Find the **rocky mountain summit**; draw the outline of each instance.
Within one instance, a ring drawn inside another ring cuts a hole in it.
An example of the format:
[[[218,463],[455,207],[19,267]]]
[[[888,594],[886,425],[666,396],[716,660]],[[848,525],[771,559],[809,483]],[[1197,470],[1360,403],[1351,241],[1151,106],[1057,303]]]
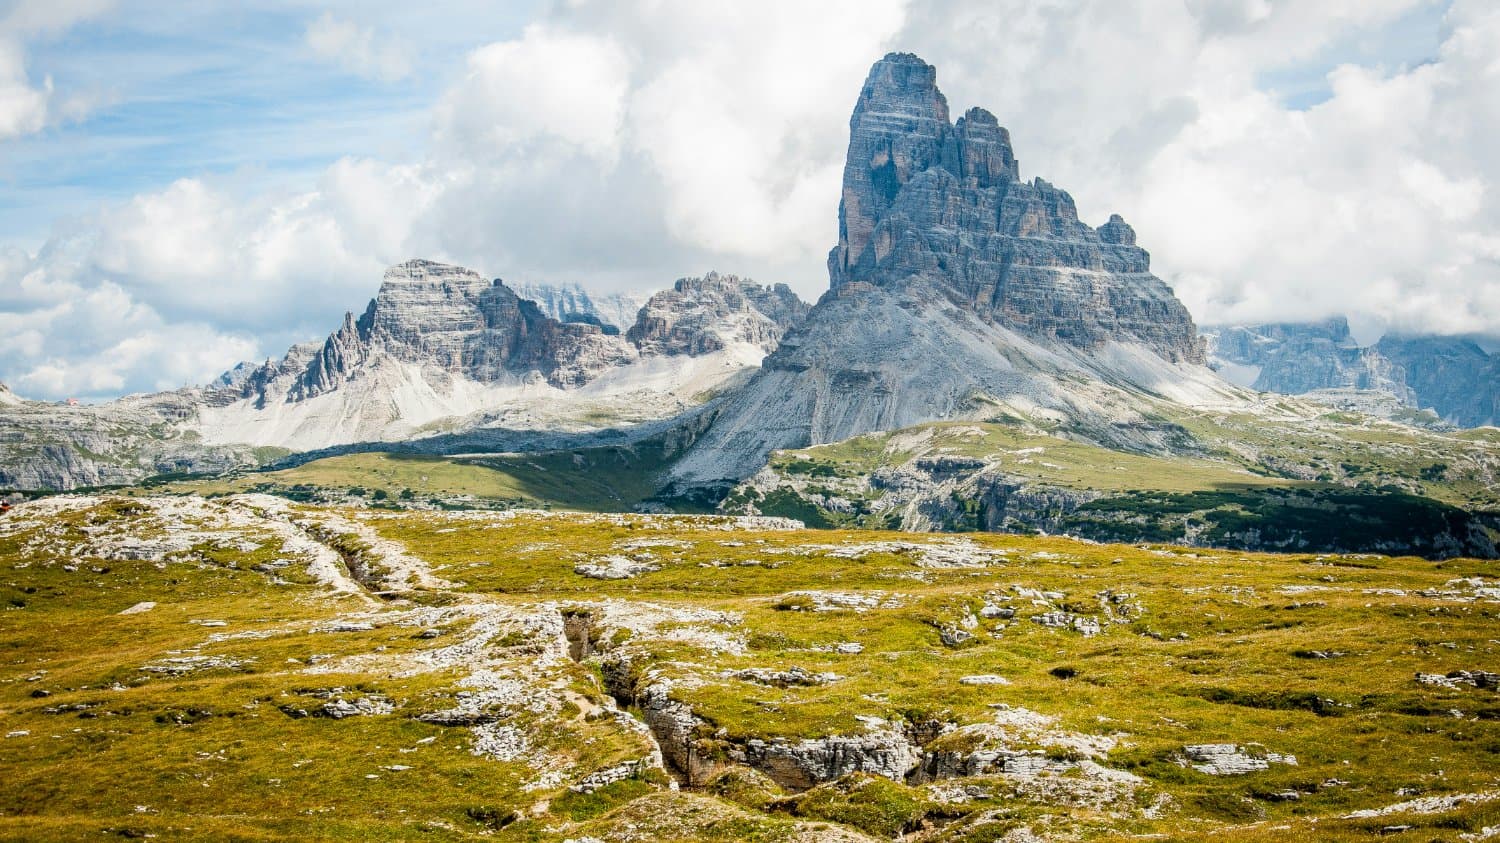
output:
[[[1118,214],[1096,229],[1079,221],[1073,197],[1043,180],[1022,181],[1008,133],[986,109],[972,108],[952,124],[946,100],[936,85],[936,69],[911,54],[890,54],[873,67],[854,109],[840,212],[840,240],[828,257],[832,292],[860,283],[897,291],[910,287],[943,294],[955,305],[984,320],[1042,340],[1055,340],[1088,350],[1112,341],[1139,343],[1171,362],[1203,363],[1203,353],[1189,314],[1164,283],[1149,273],[1149,253],[1136,245],[1134,231]]]
[[[831,288],[718,418],[675,473],[683,485],[708,484],[753,473],[772,450],[840,440],[868,431],[894,429],[936,419],[1003,413],[1048,419],[1126,448],[1161,448],[1160,436],[1141,413],[1143,399],[1207,402],[1241,400],[1203,366],[1203,348],[1189,313],[1162,281],[1149,273],[1149,256],[1118,215],[1096,229],[1080,222],[1071,196],[1042,180],[1022,181],[1008,134],[991,114],[975,107],[953,123],[932,67],[911,54],[890,54],[874,65],[854,107],[840,212],[840,237],[829,258]]]
[[[724,276],[711,272],[704,277],[679,279],[671,289],[655,294],[642,308],[626,337],[643,354],[676,354],[699,355],[720,351],[730,342],[744,342],[770,351],[775,349],[787,327],[799,323],[810,309],[785,284],[763,287],[732,275]]]
[[[340,387],[380,355],[396,362],[436,368],[479,383],[497,382],[515,373],[538,373],[550,385],[561,388],[583,385],[604,369],[631,362],[629,350],[599,326],[581,322],[561,322],[544,314],[535,303],[519,297],[499,279],[491,281],[470,270],[418,259],[388,269],[378,294],[358,320],[351,313],[312,359],[288,394],[292,400],[308,399]]]
[[[1204,330],[1212,366],[1225,378],[1256,390],[1306,396],[1328,403],[1377,411],[1381,405],[1398,410],[1429,410],[1444,421],[1464,428],[1496,424],[1500,417],[1500,355],[1491,355],[1471,340],[1453,337],[1388,335],[1371,346],[1360,346],[1351,335],[1346,318],[1334,317],[1320,322],[1220,326]]]
[[[359,317],[350,312],[324,342],[294,345],[282,359],[239,365],[208,385],[81,408],[18,399],[6,392],[0,420],[0,487],[57,488],[135,481],[160,473],[220,471],[265,455],[474,430],[494,430],[501,450],[519,447],[506,438],[508,431],[529,441],[548,431],[580,433],[677,417],[753,369],[808,309],[786,286],[764,287],[731,275],[684,279],[648,300],[626,332],[585,318],[556,319],[497,279],[433,261],[413,260],[388,269],[379,291]]]

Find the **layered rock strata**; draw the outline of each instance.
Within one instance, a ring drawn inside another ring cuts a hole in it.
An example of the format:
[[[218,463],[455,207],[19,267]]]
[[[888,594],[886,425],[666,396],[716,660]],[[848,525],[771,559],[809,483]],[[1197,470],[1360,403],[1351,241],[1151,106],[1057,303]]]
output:
[[[1022,181],[1008,133],[983,109],[972,109],[952,123],[933,68],[910,54],[891,54],[873,66],[853,112],[840,211],[839,241],[829,255],[830,288],[675,470],[673,490],[718,484],[753,473],[772,450],[841,440],[860,433],[900,428],[935,419],[1005,414],[1039,416],[1102,442],[1145,451],[1164,448],[1161,431],[1152,429],[1148,404],[1156,398],[1191,403],[1243,400],[1205,368],[1202,343],[1189,314],[1164,283],[1149,272],[1149,256],[1118,215],[1096,229],[1080,222],[1071,196],[1042,180]]]

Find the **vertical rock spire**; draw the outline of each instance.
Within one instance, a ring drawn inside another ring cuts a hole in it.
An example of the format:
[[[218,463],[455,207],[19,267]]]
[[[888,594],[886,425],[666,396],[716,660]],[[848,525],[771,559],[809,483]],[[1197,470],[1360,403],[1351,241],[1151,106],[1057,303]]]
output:
[[[985,320],[1033,335],[1087,349],[1109,341],[1142,343],[1167,360],[1201,363],[1204,357],[1190,316],[1170,290],[1149,272],[1149,253],[1135,244],[1135,232],[1117,215],[1096,229],[1080,221],[1071,195],[1040,179],[1022,183],[1009,134],[989,111],[973,107],[951,125],[947,101],[937,86],[935,69],[914,55],[892,53],[873,65],[853,112],[840,209],[840,240],[829,256],[830,286],[836,290],[852,282],[942,295]]]
[[[862,89],[850,120],[850,142],[847,155],[840,209],[840,240],[828,259],[832,284],[836,288],[848,280],[848,271],[868,247],[876,221],[888,210],[899,190],[913,175],[939,163],[952,132],[947,101],[936,85],[936,69],[911,53],[890,53],[873,66]]]

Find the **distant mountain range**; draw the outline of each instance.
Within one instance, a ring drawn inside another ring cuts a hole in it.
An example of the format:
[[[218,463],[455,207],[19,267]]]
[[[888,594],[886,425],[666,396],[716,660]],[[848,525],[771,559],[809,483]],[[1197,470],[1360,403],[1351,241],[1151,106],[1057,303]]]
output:
[[[466,431],[490,431],[484,444],[503,450],[558,441],[555,437],[671,419],[689,411],[751,371],[808,308],[784,285],[765,287],[727,275],[685,278],[647,300],[625,332],[573,310],[561,322],[502,283],[461,268],[417,259],[391,268],[363,314],[350,313],[326,341],[295,346],[280,360],[241,364],[211,384],[83,407],[21,400],[5,390],[0,408],[0,488],[61,488],[135,482],[155,474],[213,472],[300,452],[373,442],[398,442]]]
[[[1426,410],[1445,422],[1464,428],[1500,425],[1500,354],[1490,354],[1472,340],[1456,337],[1387,335],[1371,346],[1360,347],[1351,336],[1346,318],[1337,317],[1314,323],[1284,323],[1238,326],[1220,326],[1204,330],[1212,366],[1226,379],[1257,390],[1299,395],[1367,411]]]

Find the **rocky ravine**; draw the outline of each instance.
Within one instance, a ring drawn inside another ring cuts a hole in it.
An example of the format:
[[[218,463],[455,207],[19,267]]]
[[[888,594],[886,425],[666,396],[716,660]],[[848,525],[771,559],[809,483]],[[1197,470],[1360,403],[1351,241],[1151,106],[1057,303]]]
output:
[[[378,294],[358,318],[351,313],[324,342],[295,346],[280,360],[238,366],[209,386],[123,399],[93,408],[23,401],[8,393],[0,409],[0,488],[47,489],[130,482],[166,472],[217,472],[277,453],[485,429],[537,439],[547,432],[575,434],[672,418],[744,378],[807,309],[786,286],[765,287],[729,275],[686,278],[649,300],[624,333],[595,320],[556,320],[506,286],[464,268],[413,260],[388,270]]]
[[[1022,181],[1008,134],[984,109],[972,109],[952,123],[933,68],[912,54],[891,54],[873,66],[853,112],[840,215],[840,240],[829,256],[831,287],[675,471],[676,483],[685,488],[740,478],[757,469],[773,449],[841,440],[866,431],[895,429],[934,419],[1005,414],[1046,419],[1097,440],[1140,450],[1163,447],[1141,410],[1142,399],[1159,398],[1198,404],[1243,402],[1244,396],[1209,372],[1191,317],[1167,286],[1149,272],[1149,256],[1118,215],[1096,229],[1080,222],[1071,196],[1042,180]]]

